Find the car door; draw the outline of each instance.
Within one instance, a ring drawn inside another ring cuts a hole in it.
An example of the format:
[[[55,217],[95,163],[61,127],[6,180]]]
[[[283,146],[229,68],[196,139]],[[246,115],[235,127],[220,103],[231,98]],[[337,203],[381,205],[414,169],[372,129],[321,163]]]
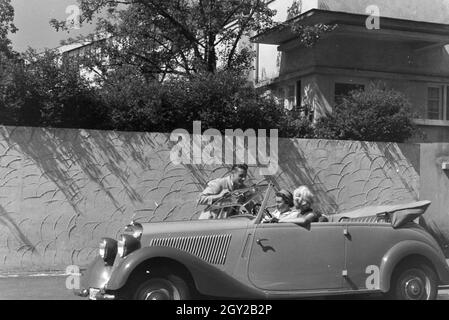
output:
[[[261,224],[257,226],[251,250],[248,271],[249,280],[258,288],[266,290],[280,291],[334,289],[340,289],[343,285],[342,271],[345,265],[345,247],[344,224],[338,223],[312,223],[310,230],[292,223],[280,223],[276,224]]]
[[[380,273],[380,268],[383,257],[392,246],[400,240],[399,233],[394,231],[390,223],[351,222],[348,222],[348,226],[346,246],[347,258],[347,270],[346,285],[347,289],[356,290],[375,290],[379,289]]]

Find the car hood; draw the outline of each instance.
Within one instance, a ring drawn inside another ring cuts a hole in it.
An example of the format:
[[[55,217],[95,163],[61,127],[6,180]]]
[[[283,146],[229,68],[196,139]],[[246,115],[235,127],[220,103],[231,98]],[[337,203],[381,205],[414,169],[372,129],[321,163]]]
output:
[[[224,231],[238,229],[246,229],[253,221],[246,218],[233,218],[235,219],[215,220],[192,220],[182,221],[166,222],[146,223],[142,224],[143,230],[143,237],[163,234],[167,236],[177,236],[181,234],[208,234]]]

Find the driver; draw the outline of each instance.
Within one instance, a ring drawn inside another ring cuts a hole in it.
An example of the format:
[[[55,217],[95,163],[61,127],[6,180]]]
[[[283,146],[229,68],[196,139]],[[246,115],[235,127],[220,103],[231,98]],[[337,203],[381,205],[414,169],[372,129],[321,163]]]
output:
[[[246,188],[246,186],[244,183],[247,177],[248,167],[246,164],[237,164],[232,167],[231,174],[223,178],[216,179],[209,182],[206,187],[201,194],[198,201],[198,205],[210,205],[230,195],[234,191]],[[217,214],[211,211],[204,211],[201,215],[199,219],[212,219],[217,218]]]
[[[276,205],[276,210],[269,214],[269,216],[264,218],[263,221],[265,223],[270,222],[274,223],[275,222],[279,222],[280,217],[288,214],[292,211],[292,207],[294,206],[292,193],[288,190],[282,189],[275,194],[276,198],[275,197]]]

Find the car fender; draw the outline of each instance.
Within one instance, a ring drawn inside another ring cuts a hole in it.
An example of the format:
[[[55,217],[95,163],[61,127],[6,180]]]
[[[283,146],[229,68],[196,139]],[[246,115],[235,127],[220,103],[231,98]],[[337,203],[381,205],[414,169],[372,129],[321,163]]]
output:
[[[103,259],[98,255],[92,262],[89,266],[83,273],[81,280],[81,284],[83,288],[103,288],[109,280],[111,275],[113,271],[113,267],[106,265]]]
[[[241,282],[231,276],[218,268],[197,257],[179,249],[167,247],[145,247],[132,253],[123,260],[114,270],[109,281],[105,288],[109,290],[118,290],[123,287],[134,270],[145,261],[158,258],[167,258],[183,265],[191,274],[197,290],[202,294],[207,295],[233,298],[243,297],[259,299],[267,297],[264,292]]]
[[[412,240],[402,241],[391,248],[383,257],[380,269],[380,289],[384,292],[388,292],[390,289],[390,283],[392,275],[397,265],[405,258],[412,255],[419,255],[428,259],[436,271],[441,283],[447,283],[449,280],[449,268],[445,260],[438,251],[437,251],[431,246],[423,242]]]

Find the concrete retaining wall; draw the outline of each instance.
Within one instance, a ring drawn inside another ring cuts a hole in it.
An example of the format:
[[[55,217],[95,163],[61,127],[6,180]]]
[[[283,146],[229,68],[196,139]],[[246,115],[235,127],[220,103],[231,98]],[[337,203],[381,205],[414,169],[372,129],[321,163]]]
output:
[[[423,226],[432,231],[433,235],[435,236],[446,253],[446,257],[449,257],[449,171],[442,169],[442,164],[449,161],[449,143],[437,143],[433,144],[421,144],[421,167],[420,192],[421,198],[432,201],[431,205],[423,217],[422,222]]]
[[[174,166],[170,161],[171,144],[168,134],[116,132],[13,127],[0,127],[0,273],[27,271],[64,270],[66,266],[74,264],[84,266],[96,255],[99,239],[104,236],[116,237],[123,231],[123,227],[134,218],[141,222],[187,219],[195,219],[200,208],[196,207],[197,196],[207,181],[226,174],[230,167],[196,166]],[[316,192],[318,200],[317,209],[325,213],[344,211],[367,205],[410,202],[419,199],[420,149],[418,145],[407,145],[316,140],[296,140],[280,139],[279,144],[279,172],[272,180],[280,186],[292,189],[303,184],[309,185]],[[261,181],[256,168],[251,168],[250,177],[253,182]]]

